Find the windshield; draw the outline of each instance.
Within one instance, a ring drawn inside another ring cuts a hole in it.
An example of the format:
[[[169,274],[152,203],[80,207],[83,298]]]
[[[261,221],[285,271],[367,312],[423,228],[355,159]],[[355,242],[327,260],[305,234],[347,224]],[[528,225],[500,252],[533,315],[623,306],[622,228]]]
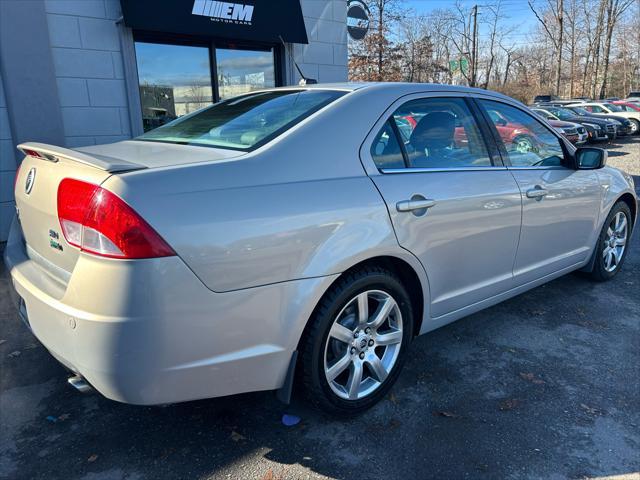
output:
[[[163,142],[214,147],[248,151],[256,148],[276,137],[302,120],[346,93],[341,91],[321,90],[282,90],[255,93],[237,97],[218,103],[189,115],[184,116],[148,132],[137,138],[136,140]]]
[[[566,109],[560,108],[550,108],[549,110],[550,112],[561,120],[567,120],[575,116],[575,114],[571,111]]]
[[[581,107],[572,107],[572,110],[580,115],[584,115],[589,116],[591,115],[591,113]]]
[[[544,118],[549,120],[553,120],[554,118],[554,116],[548,112],[544,110],[536,109],[532,110]]]

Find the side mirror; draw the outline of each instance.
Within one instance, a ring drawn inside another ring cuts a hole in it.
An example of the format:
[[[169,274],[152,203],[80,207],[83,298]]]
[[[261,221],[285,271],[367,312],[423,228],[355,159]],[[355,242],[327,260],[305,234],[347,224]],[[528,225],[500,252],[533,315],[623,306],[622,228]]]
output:
[[[604,149],[589,147],[582,148],[578,148],[575,154],[577,169],[598,169],[603,168],[606,164],[608,156],[608,152]]]

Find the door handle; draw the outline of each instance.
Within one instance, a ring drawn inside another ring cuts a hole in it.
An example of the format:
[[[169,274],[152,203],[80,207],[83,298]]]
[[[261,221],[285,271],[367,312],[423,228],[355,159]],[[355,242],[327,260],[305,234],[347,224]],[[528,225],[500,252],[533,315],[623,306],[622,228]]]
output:
[[[541,199],[547,195],[548,195],[549,191],[539,186],[537,186],[534,188],[526,191],[526,195],[528,198],[537,199]]]
[[[396,208],[398,212],[406,212],[418,210],[425,210],[432,207],[436,204],[435,200],[429,199],[413,199],[401,201],[396,203]]]

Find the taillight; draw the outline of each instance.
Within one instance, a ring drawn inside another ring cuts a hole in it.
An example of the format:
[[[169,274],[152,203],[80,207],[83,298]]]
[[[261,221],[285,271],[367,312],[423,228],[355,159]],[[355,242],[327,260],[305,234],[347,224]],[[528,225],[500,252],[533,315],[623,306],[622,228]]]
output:
[[[120,198],[111,192],[97,185],[78,180],[66,178],[62,180],[58,188],[57,200],[58,216],[63,233],[68,243],[88,252],[107,257],[115,258],[134,259],[163,257],[176,255],[173,250],[145,220]]]

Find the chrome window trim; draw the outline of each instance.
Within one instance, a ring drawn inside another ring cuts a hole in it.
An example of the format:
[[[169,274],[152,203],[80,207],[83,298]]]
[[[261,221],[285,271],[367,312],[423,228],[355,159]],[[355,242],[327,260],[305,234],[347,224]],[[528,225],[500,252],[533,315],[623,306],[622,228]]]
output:
[[[496,171],[503,171],[508,169],[504,166],[478,166],[476,167],[459,167],[437,168],[416,167],[400,168],[380,169],[380,172],[384,174],[420,173],[450,172],[464,172],[471,171],[475,172]]]
[[[563,170],[572,171],[573,169],[563,166],[508,166],[507,169],[512,170]]]

